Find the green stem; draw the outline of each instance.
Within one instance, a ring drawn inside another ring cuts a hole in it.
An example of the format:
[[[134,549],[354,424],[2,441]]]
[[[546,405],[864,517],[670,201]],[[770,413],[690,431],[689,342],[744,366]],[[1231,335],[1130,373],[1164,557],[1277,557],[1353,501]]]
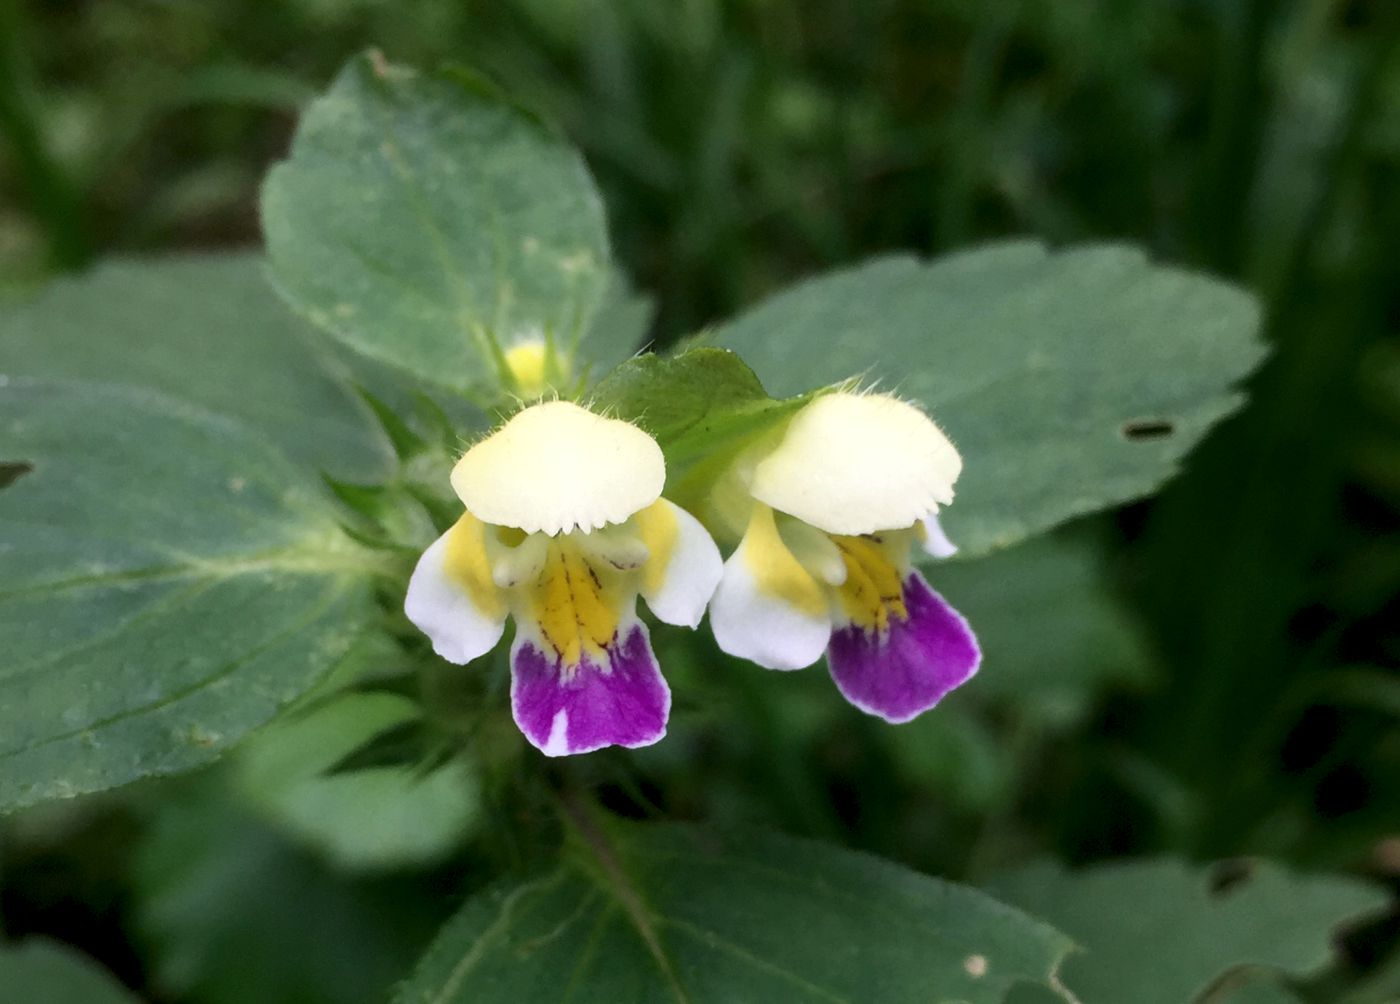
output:
[[[1256,176],[1265,123],[1268,118],[1263,77],[1266,69],[1265,48],[1267,26],[1277,14],[1273,0],[1250,0],[1245,4],[1224,6],[1216,51],[1215,88],[1211,104],[1212,114],[1197,199],[1198,257],[1219,270],[1232,274],[1238,269],[1245,238],[1244,216],[1251,187]]]

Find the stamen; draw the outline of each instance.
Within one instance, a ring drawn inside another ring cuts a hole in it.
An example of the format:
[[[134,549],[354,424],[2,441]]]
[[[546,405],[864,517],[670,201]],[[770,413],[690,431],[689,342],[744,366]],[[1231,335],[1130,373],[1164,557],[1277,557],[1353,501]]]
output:
[[[649,549],[634,529],[625,524],[621,526],[612,526],[588,533],[575,533],[568,536],[583,552],[603,566],[612,568],[618,571],[630,571],[638,568],[648,561]]]
[[[840,586],[846,581],[848,573],[846,563],[840,550],[829,535],[801,521],[779,516],[778,529],[781,537],[799,563],[817,578],[831,586]]]
[[[499,588],[507,589],[536,577],[544,565],[547,557],[547,538],[540,535],[524,535],[518,544],[512,545],[501,539],[501,535],[488,533],[486,539],[486,552],[491,563],[492,578]]]

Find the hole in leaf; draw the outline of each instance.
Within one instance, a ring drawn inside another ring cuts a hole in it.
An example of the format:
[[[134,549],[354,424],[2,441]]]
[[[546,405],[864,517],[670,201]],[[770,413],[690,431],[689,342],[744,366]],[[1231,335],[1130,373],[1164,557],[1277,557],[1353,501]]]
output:
[[[4,489],[33,470],[33,465],[26,462],[6,462],[0,461],[0,489]]]
[[[1209,877],[1210,890],[1213,895],[1219,897],[1227,896],[1248,880],[1252,876],[1254,869],[1253,863],[1243,859],[1223,861],[1215,866]]]
[[[1323,819],[1334,819],[1358,811],[1368,805],[1373,797],[1371,782],[1359,765],[1347,763],[1340,765],[1326,774],[1318,783],[1313,796],[1314,808]]]
[[[1172,421],[1164,419],[1139,419],[1125,422],[1122,426],[1120,431],[1124,438],[1133,441],[1147,441],[1163,439],[1175,433],[1175,425]]]

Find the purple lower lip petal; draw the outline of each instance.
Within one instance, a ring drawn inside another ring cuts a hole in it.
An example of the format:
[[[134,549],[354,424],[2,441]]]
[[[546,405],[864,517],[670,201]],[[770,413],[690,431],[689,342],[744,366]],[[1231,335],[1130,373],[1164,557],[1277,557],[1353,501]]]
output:
[[[975,675],[980,661],[980,648],[966,620],[914,572],[903,583],[907,619],[892,619],[886,632],[868,630],[852,623],[834,630],[827,650],[830,672],[842,694],[858,708],[893,723],[907,722],[936,705],[945,695]]]
[[[529,638],[517,642],[513,656],[512,706],[516,722],[531,743],[550,756],[584,753],[612,745],[632,748],[650,745],[664,736],[670,707],[670,692],[651,650],[647,629],[639,623],[624,624],[598,661],[587,655],[576,669],[563,666],[556,654]]]

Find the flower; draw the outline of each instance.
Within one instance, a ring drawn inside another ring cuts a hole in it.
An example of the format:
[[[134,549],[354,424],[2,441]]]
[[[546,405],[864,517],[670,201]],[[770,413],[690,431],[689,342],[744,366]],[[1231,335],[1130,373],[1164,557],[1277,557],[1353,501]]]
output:
[[[730,499],[715,502],[716,511],[744,515],[741,544],[727,561],[709,612],[717,644],[726,652],[774,669],[802,669],[827,652],[830,671],[841,693],[859,709],[896,723],[913,719],[975,673],[981,658],[977,642],[967,623],[910,564],[910,548],[917,542],[935,556],[946,557],[955,550],[938,523],[938,507],[951,503],[962,460],[950,441],[921,410],[889,395],[840,392],[820,396],[797,413],[782,432],[745,453],[728,476],[745,491],[742,507]]]
[[[553,382],[562,376],[562,364],[542,335],[534,332],[518,339],[503,352],[505,367],[516,394],[523,400],[536,400],[548,393]]]
[[[467,510],[420,558],[408,586],[404,610],[445,660],[462,665],[491,650],[502,636],[507,615],[515,617],[511,693],[514,718],[529,741],[550,756],[588,752],[611,744],[639,748],[664,736],[671,695],[653,654],[646,626],[636,616],[636,597],[640,593],[659,620],[695,628],[720,577],[722,562],[712,538],[694,517],[660,496],[665,476],[663,455],[653,438],[627,422],[602,417],[570,402],[554,401],[526,407],[463,456],[452,471],[451,484]]]

